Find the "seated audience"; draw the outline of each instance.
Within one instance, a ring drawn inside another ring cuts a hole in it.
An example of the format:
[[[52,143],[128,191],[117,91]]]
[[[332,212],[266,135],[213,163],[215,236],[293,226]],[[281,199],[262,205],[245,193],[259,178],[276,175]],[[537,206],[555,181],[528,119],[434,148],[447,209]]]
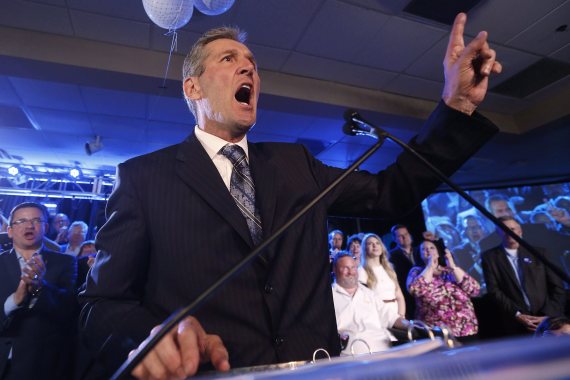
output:
[[[17,205],[10,214],[8,232],[13,242],[13,249],[0,253],[0,301],[2,305],[0,312],[0,379],[70,379],[73,367],[73,339],[76,323],[77,308],[74,288],[76,276],[76,262],[75,258],[45,249],[42,239],[48,227],[48,213],[44,206],[38,203],[28,202]]]
[[[356,353],[363,353],[383,351],[390,347],[391,335],[386,328],[393,327],[403,329],[408,328],[409,322],[398,315],[393,309],[386,306],[383,302],[379,302],[373,292],[358,282],[358,268],[355,260],[348,252],[340,252],[335,258],[333,264],[335,276],[335,281],[333,285],[333,298],[338,329],[341,338],[348,339],[347,343],[341,354],[350,355],[352,350]]]
[[[347,243],[347,251],[349,251],[355,259],[357,263],[357,266],[360,267],[361,265],[361,257],[362,251],[361,244],[362,242],[358,234],[357,234],[350,236]]]
[[[363,258],[362,265],[359,269],[359,277],[361,282],[373,291],[379,301],[385,304],[401,317],[405,317],[406,313],[406,306],[403,294],[398,282],[397,276],[389,262],[387,257],[388,253],[386,248],[378,235],[370,233],[366,235],[363,240],[364,249],[365,253]]]
[[[501,245],[486,251],[482,255],[482,265],[489,296],[497,308],[497,321],[502,325],[501,329],[505,335],[516,335],[534,332],[545,316],[559,316],[563,315],[565,295],[561,279],[550,270],[532,254],[522,247],[501,229],[496,229],[502,241]],[[523,237],[523,231],[520,224],[511,216],[505,216],[498,219],[519,236]]]
[[[446,266],[438,265],[439,253],[435,244],[430,241],[424,241],[420,246],[421,256],[425,264],[425,268],[413,267],[407,279],[409,292],[416,300],[416,318],[432,326],[447,326],[455,337],[464,342],[474,339],[478,331],[478,323],[470,297],[478,295],[480,287],[477,281],[471,277],[462,269],[455,264],[451,253],[447,248],[445,254]]]
[[[69,227],[67,235],[68,244],[63,245],[61,248],[62,252],[77,257],[82,243],[85,241],[88,230],[87,224],[82,221],[74,221]]]
[[[564,316],[558,317],[548,317],[544,318],[537,328],[534,337],[551,336],[549,335],[556,336],[570,335],[570,319]]]

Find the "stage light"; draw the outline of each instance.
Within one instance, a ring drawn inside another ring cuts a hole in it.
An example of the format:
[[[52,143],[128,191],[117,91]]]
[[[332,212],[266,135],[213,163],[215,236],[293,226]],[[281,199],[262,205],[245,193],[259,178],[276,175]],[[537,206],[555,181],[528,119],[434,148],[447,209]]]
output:
[[[101,137],[96,135],[95,140],[93,140],[85,143],[85,150],[87,154],[89,156],[99,151],[103,148],[103,146],[101,142]]]
[[[69,172],[69,175],[73,178],[78,178],[80,175],[80,170],[76,168],[72,168]]]
[[[19,169],[15,166],[12,166],[8,168],[8,173],[13,176],[15,176],[19,173]]]

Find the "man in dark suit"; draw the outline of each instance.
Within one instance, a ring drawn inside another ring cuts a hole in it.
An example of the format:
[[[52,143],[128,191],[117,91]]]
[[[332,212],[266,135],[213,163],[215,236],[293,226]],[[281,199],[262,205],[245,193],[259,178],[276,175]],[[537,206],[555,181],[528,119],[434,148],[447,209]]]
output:
[[[97,236],[98,254],[83,295],[82,326],[85,343],[95,355],[96,364],[105,367],[107,373],[116,369],[148,334],[173,311],[192,301],[257,245],[261,238],[267,238],[343,172],[316,161],[302,145],[274,143],[248,144],[246,134],[255,122],[260,83],[254,58],[236,29],[220,28],[206,33],[194,46],[184,64],[184,94],[197,122],[194,132],[180,144],[119,164],[117,184],[107,206],[108,220]],[[256,261],[228,283],[160,342],[132,373],[137,377],[166,375],[181,377],[195,373],[200,363],[210,362],[217,371],[244,366],[309,359],[317,348],[326,348],[332,355],[339,355],[339,345],[329,275],[326,214],[395,217],[415,206],[440,183],[410,156],[404,152],[388,170],[375,176],[363,171],[355,172],[294,225]],[[485,95],[489,74],[501,70],[483,32],[465,48],[463,44],[463,32],[466,16],[461,14],[455,23],[446,58],[446,84],[442,101],[422,132],[410,143],[446,173],[452,173],[497,130],[493,125],[474,111]]]
[[[46,209],[40,204],[30,202],[17,205],[10,214],[8,232],[13,241],[13,249],[0,253],[0,299],[3,305],[0,315],[0,379],[70,379],[73,366],[74,336],[78,313],[74,289],[76,270],[75,258],[44,249],[42,241],[43,236],[48,227]]]
[[[481,255],[481,251],[479,245],[480,240],[483,238],[485,233],[482,222],[479,216],[475,215],[467,215],[461,220],[462,234],[464,238],[463,243],[452,249],[452,252],[455,258],[457,264],[480,283],[481,287],[480,293],[486,292],[486,287],[483,276],[480,257]]]
[[[399,224],[393,226],[391,229],[393,239],[396,243],[396,247],[390,251],[389,260],[392,264],[396,273],[400,287],[404,295],[406,306],[406,318],[411,319],[415,318],[415,298],[409,294],[406,284],[408,275],[411,268],[417,265],[423,266],[423,263],[419,256],[417,249],[412,246],[413,241],[410,233],[406,226]]]
[[[547,316],[558,316],[563,314],[564,309],[565,295],[561,279],[553,273],[542,263],[529,252],[519,245],[516,241],[501,230],[497,229],[502,241],[502,245],[482,253],[482,266],[487,286],[488,296],[494,302],[498,314],[495,319],[500,326],[496,326],[506,335],[515,335],[533,332],[541,321]],[[504,216],[499,218],[503,223],[519,236],[524,235],[520,225],[512,216]]]

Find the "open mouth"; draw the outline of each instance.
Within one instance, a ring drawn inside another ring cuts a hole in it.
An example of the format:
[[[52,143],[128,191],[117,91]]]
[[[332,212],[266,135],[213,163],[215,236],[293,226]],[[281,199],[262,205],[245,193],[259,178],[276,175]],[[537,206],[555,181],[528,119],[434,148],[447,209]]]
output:
[[[252,91],[251,85],[247,84],[242,84],[238,90],[235,95],[235,98],[238,102],[242,104],[249,105],[250,103],[250,99]]]

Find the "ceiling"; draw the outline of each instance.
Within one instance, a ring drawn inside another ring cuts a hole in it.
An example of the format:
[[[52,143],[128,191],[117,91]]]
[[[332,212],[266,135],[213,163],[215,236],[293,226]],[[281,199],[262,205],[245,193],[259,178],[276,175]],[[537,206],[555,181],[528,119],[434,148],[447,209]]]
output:
[[[188,25],[178,31],[177,46],[165,77],[172,38],[148,19],[140,0],[0,0],[0,171],[6,177],[6,167],[15,164],[79,167],[84,171],[112,172],[119,162],[181,141],[193,129],[194,121],[181,96],[180,81],[183,56],[203,31],[221,25],[237,25],[249,33],[248,42],[259,64],[262,84],[258,122],[248,136],[251,141],[303,142],[324,163],[345,168],[374,142],[364,137],[343,136],[343,110],[352,108],[401,139],[410,140],[440,98],[443,81],[442,66],[450,26],[403,11],[409,0],[238,0],[226,14],[212,17],[195,12]],[[532,181],[541,182],[569,179],[570,145],[570,31],[565,29],[570,21],[570,0],[483,0],[468,12],[467,40],[486,29],[505,71],[491,80],[491,91],[480,110],[497,124],[502,132],[452,177],[470,188]],[[361,168],[376,171],[391,163],[400,149],[388,143]],[[87,157],[83,146],[97,135],[102,137],[103,150]],[[556,67],[540,65],[546,57]]]

